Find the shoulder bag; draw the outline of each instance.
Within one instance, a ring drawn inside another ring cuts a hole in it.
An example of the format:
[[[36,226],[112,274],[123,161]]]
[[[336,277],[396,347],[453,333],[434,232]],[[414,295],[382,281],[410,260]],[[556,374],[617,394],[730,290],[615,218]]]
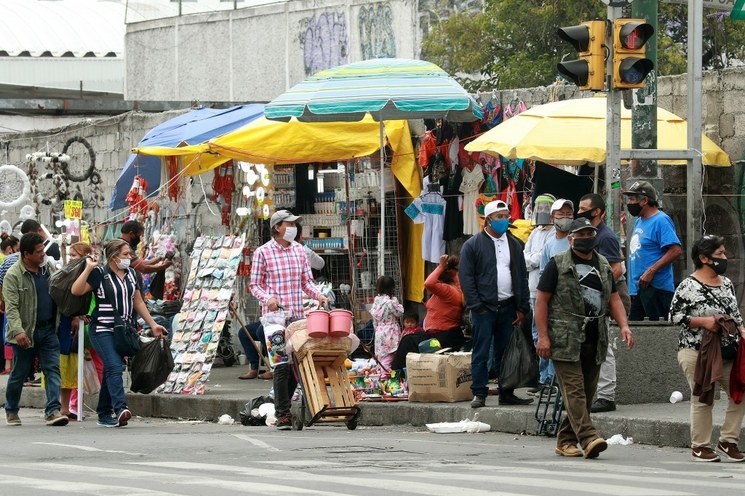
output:
[[[731,361],[735,359],[737,355],[738,344],[737,339],[732,340],[728,340],[727,344],[725,344],[725,340],[722,338],[721,351],[722,359],[726,361]],[[689,276],[699,284],[707,295],[714,301],[718,301],[717,297],[713,293],[709,287],[693,276]],[[722,308],[723,314],[727,309]]]
[[[123,319],[117,307],[113,292],[112,281],[111,283],[112,271],[106,266],[104,273],[102,282],[105,296],[112,306],[114,313],[114,346],[117,353],[124,357],[133,357],[139,350],[140,346],[139,335],[136,325],[129,318]]]

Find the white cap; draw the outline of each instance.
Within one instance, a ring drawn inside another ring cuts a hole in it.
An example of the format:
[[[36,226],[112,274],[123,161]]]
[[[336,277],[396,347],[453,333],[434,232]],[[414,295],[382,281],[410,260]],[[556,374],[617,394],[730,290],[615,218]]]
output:
[[[275,212],[272,216],[270,220],[270,228],[275,226],[275,225],[284,221],[288,221],[293,222],[302,218],[293,214],[287,210],[280,210]]]
[[[484,209],[484,216],[487,217],[494,213],[499,211],[508,210],[507,204],[503,201],[499,200],[489,202]]]
[[[574,211],[574,206],[572,201],[565,199],[557,199],[552,205],[551,209],[551,213],[560,210],[563,206],[567,204],[571,207],[572,211]]]

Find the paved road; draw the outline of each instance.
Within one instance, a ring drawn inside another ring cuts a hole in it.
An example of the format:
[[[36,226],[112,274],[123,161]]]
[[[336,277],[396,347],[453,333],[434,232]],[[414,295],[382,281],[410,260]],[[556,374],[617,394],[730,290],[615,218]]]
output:
[[[124,429],[105,429],[88,420],[57,429],[42,425],[40,410],[21,410],[22,428],[1,426],[4,456],[0,468],[0,495],[41,495],[56,494],[169,496],[174,495],[293,494],[348,495],[412,494],[417,495],[596,495],[741,495],[745,486],[745,465],[729,463],[703,464],[690,461],[689,450],[635,445],[610,447],[598,460],[566,459],[553,455],[553,439],[496,433],[435,435],[414,427],[360,427],[353,432],[338,426],[314,426],[301,431],[279,432],[263,427],[136,418]]]

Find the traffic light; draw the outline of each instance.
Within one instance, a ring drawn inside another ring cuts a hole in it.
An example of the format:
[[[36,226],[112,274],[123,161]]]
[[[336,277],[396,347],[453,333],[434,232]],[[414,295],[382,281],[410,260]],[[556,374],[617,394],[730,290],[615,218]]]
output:
[[[654,35],[654,28],[643,19],[616,19],[613,25],[613,89],[644,88],[646,75],[654,69],[654,63],[646,57],[646,43]]]
[[[581,59],[558,63],[557,68],[559,72],[577,85],[582,90],[602,91],[604,87],[605,73],[605,49],[604,45],[606,34],[605,21],[598,20],[582,22],[579,26],[562,27],[557,30],[558,37],[569,42],[579,53]]]

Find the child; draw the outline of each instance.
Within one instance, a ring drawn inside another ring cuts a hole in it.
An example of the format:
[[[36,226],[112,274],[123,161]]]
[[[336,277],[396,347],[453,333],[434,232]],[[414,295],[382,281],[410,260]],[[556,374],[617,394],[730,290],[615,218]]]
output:
[[[417,333],[424,332],[424,329],[419,325],[418,320],[418,315],[415,313],[408,312],[404,314],[402,321],[403,321],[403,328],[401,336],[403,337],[408,335]]]
[[[399,320],[403,313],[403,306],[399,303],[394,295],[395,287],[395,281],[389,276],[382,276],[377,279],[376,288],[377,295],[370,311],[375,329],[375,353],[382,366],[389,371],[401,337],[401,331]],[[382,375],[387,373],[384,370]]]

